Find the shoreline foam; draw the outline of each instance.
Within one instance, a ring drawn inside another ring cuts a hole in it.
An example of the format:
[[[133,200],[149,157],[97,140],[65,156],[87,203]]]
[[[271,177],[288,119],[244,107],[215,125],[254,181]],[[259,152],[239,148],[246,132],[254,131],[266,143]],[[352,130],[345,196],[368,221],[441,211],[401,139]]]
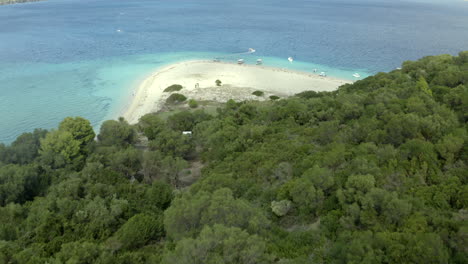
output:
[[[198,100],[206,100],[213,99],[211,91],[223,89],[227,91],[244,91],[243,99],[260,99],[255,97],[246,97],[246,91],[259,90],[269,94],[285,97],[309,90],[318,91],[333,91],[343,84],[352,83],[352,81],[330,77],[324,77],[311,73],[259,65],[238,64],[225,62],[216,62],[205,60],[197,60],[195,61],[186,61],[168,65],[158,69],[143,81],[133,93],[130,104],[125,107],[120,116],[124,117],[131,125],[137,123],[140,117],[148,113],[156,112],[161,109],[164,104],[164,98],[171,94],[162,92],[165,88],[173,84],[179,84],[185,87],[179,93],[191,93],[189,99],[193,97]],[[223,86],[217,88],[214,82],[218,79],[222,80]],[[215,99],[218,101],[226,101],[230,99],[225,96]],[[198,82],[199,88],[194,87]]]

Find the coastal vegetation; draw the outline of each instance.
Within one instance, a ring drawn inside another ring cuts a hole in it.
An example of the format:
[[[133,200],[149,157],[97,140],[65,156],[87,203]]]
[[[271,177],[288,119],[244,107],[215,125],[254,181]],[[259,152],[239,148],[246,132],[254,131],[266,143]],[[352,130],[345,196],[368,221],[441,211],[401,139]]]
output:
[[[273,95],[268,97],[271,99],[269,100],[278,100],[281,98],[279,96]]]
[[[200,110],[181,111],[162,118],[163,113],[144,115],[137,125],[131,125],[123,119],[106,121],[102,125],[96,139],[89,121],[78,117],[64,119],[56,130],[39,130],[19,136],[10,146],[0,145],[0,263],[276,263],[280,264],[325,263],[467,263],[468,167],[468,52],[461,52],[458,56],[440,55],[403,63],[401,70],[377,74],[355,83],[344,85],[334,92],[305,92],[281,100],[238,102],[230,100],[213,114]],[[193,131],[190,136],[182,131]]]
[[[198,106],[198,102],[194,99],[190,99],[188,102],[189,107],[192,108],[197,108]]]
[[[264,92],[262,91],[256,90],[258,91],[255,91],[251,94],[259,97],[260,97],[264,95]]]
[[[170,86],[165,89],[164,92],[175,92],[179,91],[183,89],[183,86],[178,84],[174,84]]]
[[[221,86],[222,84],[222,83],[219,79],[215,81],[215,83],[217,86]]]
[[[187,100],[187,97],[181,94],[177,93],[173,93],[166,99],[166,103],[173,104],[175,104],[183,102]]]

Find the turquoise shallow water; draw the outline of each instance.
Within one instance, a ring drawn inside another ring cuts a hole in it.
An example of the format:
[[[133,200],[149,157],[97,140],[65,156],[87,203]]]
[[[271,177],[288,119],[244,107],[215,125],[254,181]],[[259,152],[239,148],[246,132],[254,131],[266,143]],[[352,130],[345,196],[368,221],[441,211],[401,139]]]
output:
[[[270,0],[244,0],[230,1],[208,0],[142,0],[126,1],[104,0],[48,0],[48,1],[0,7],[0,127],[0,142],[10,143],[21,133],[38,128],[53,128],[66,116],[82,116],[90,120],[96,128],[104,120],[116,117],[128,103],[128,98],[139,82],[159,67],[178,61],[219,57],[234,61],[241,57],[253,64],[257,58],[263,58],[265,65],[309,72],[316,68],[336,78],[353,79],[352,74],[358,72],[362,77],[381,71],[389,71],[399,66],[405,60],[420,58],[424,55],[446,53],[455,54],[468,48],[468,3],[452,1],[441,2],[373,0],[298,0],[292,1]],[[258,51],[251,55],[238,55],[253,47]],[[295,58],[294,64],[287,61],[289,55]]]
[[[365,69],[340,69],[306,62],[296,61],[291,63],[285,58],[280,58],[261,56],[254,54],[233,54],[190,52],[174,52],[170,53],[131,55],[104,59],[62,63],[30,63],[4,64],[5,69],[0,77],[0,82],[16,89],[2,91],[0,98],[0,112],[5,113],[1,118],[2,124],[13,124],[13,126],[1,126],[0,131],[0,140],[8,142],[14,139],[20,131],[29,131],[34,128],[39,127],[54,128],[64,117],[79,115],[90,120],[96,129],[103,120],[116,118],[128,104],[132,93],[145,78],[159,68],[172,63],[188,60],[222,58],[222,61],[230,61],[234,62],[239,58],[243,58],[249,64],[255,64],[257,58],[262,58],[265,66],[277,67],[310,72],[314,69],[327,72],[328,75],[345,79],[352,79],[353,72],[359,72],[363,78],[369,75]]]

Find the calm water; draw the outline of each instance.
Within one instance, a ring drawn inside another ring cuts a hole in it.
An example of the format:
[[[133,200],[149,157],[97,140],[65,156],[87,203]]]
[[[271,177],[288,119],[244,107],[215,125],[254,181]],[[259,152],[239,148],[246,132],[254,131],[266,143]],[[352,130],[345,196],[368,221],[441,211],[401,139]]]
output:
[[[461,0],[432,1],[342,0],[255,0],[220,1],[216,0],[120,0],[49,0],[49,1],[0,7],[0,142],[11,142],[18,135],[38,127],[53,128],[65,117],[79,115],[89,119],[97,127],[104,119],[117,117],[127,103],[127,99],[139,81],[160,66],[182,60],[221,57],[231,61],[243,56],[248,62],[262,57],[267,65],[307,71],[317,68],[337,77],[352,79],[351,73],[358,72],[365,76],[380,71],[388,71],[397,67],[405,60],[420,58],[425,55],[445,53],[456,54],[462,50],[468,50],[468,3]],[[236,55],[251,47],[258,51],[252,55]],[[285,59],[293,56],[297,60],[291,64]]]

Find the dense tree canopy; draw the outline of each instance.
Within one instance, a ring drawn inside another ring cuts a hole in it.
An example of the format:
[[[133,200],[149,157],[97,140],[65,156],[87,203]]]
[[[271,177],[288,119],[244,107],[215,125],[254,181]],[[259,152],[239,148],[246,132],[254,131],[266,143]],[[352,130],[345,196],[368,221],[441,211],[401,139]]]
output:
[[[202,110],[182,111],[165,118],[156,114],[145,115],[136,126],[122,119],[104,122],[96,139],[89,122],[81,118],[66,118],[55,131],[37,130],[22,135],[9,146],[0,145],[0,263],[289,263],[467,263],[468,201],[468,52],[462,52],[456,58],[448,55],[426,57],[418,61],[403,63],[402,69],[376,75],[341,87],[335,92],[304,92],[290,98],[263,102],[228,102],[212,116]],[[187,130],[192,131],[192,135],[181,134]]]
[[[253,264],[271,263],[271,259],[266,253],[266,244],[259,236],[251,236],[246,232],[238,228],[229,228],[222,225],[214,225],[213,227],[207,226],[201,231],[200,235],[195,239],[190,238],[181,240],[177,245],[174,251],[166,254],[162,263],[197,264],[212,264],[221,263],[232,264],[236,263]]]

